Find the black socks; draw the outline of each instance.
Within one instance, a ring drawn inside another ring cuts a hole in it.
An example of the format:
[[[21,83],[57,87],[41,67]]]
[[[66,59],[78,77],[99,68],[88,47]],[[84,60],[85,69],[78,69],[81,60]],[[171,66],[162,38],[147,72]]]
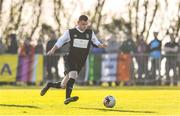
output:
[[[72,93],[73,86],[75,82],[75,79],[70,78],[67,83],[66,88],[66,99],[70,97],[71,95],[71,91]],[[49,87],[56,88],[61,88],[61,82],[57,82],[53,83],[54,82],[49,82],[47,86],[47,87],[51,88]]]
[[[57,88],[61,88],[61,82],[60,81],[58,82],[54,82],[56,83],[50,82],[48,83],[48,87]]]
[[[70,97],[73,87],[74,83],[75,83],[75,79],[70,78],[68,82],[67,81],[66,90],[66,99]]]

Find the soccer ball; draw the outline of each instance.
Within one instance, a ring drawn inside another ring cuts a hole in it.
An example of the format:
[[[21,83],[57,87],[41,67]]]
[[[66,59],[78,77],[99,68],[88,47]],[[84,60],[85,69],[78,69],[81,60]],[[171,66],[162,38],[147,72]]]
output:
[[[113,108],[115,106],[116,102],[115,98],[113,96],[109,95],[110,96],[106,96],[103,101],[104,106],[108,108]]]

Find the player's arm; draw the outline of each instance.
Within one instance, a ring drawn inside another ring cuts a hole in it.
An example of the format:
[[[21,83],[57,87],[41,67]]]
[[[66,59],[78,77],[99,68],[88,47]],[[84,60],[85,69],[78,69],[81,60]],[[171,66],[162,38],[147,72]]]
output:
[[[98,47],[101,48],[106,48],[108,46],[104,43],[102,43],[99,41],[93,31],[92,34],[92,43]]]
[[[51,55],[54,54],[55,51],[66,43],[70,41],[69,30],[67,30],[58,40],[55,44],[52,49],[47,52],[47,55]]]
[[[58,48],[55,44],[52,49],[47,52],[47,55],[51,55],[54,54],[54,53]]]

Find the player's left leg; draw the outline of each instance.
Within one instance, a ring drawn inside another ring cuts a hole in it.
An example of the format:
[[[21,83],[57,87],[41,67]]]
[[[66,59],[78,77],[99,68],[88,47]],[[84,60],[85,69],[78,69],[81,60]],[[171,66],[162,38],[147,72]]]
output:
[[[73,87],[74,84],[76,79],[77,79],[78,75],[78,72],[76,71],[70,71],[69,74],[69,79],[67,83],[66,90],[66,101],[65,99],[64,104],[70,104],[68,103],[76,101],[80,98],[77,96],[71,97],[71,95]]]
[[[49,89],[49,88],[53,87],[51,88],[65,88],[67,83],[69,79],[69,77],[67,74],[62,81],[61,83],[61,81],[57,82],[48,82],[46,85],[41,91],[40,95],[42,96],[46,94],[46,93]]]

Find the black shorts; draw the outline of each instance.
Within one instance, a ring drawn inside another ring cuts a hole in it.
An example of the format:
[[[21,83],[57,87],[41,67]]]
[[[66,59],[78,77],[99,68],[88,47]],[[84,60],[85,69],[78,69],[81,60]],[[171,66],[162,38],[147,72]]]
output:
[[[84,63],[79,62],[71,58],[70,59],[68,55],[66,55],[62,58],[64,59],[64,67],[65,65],[64,69],[65,69],[64,73],[65,75],[69,73],[71,71],[77,71],[78,73],[78,75],[81,70],[84,64]]]

